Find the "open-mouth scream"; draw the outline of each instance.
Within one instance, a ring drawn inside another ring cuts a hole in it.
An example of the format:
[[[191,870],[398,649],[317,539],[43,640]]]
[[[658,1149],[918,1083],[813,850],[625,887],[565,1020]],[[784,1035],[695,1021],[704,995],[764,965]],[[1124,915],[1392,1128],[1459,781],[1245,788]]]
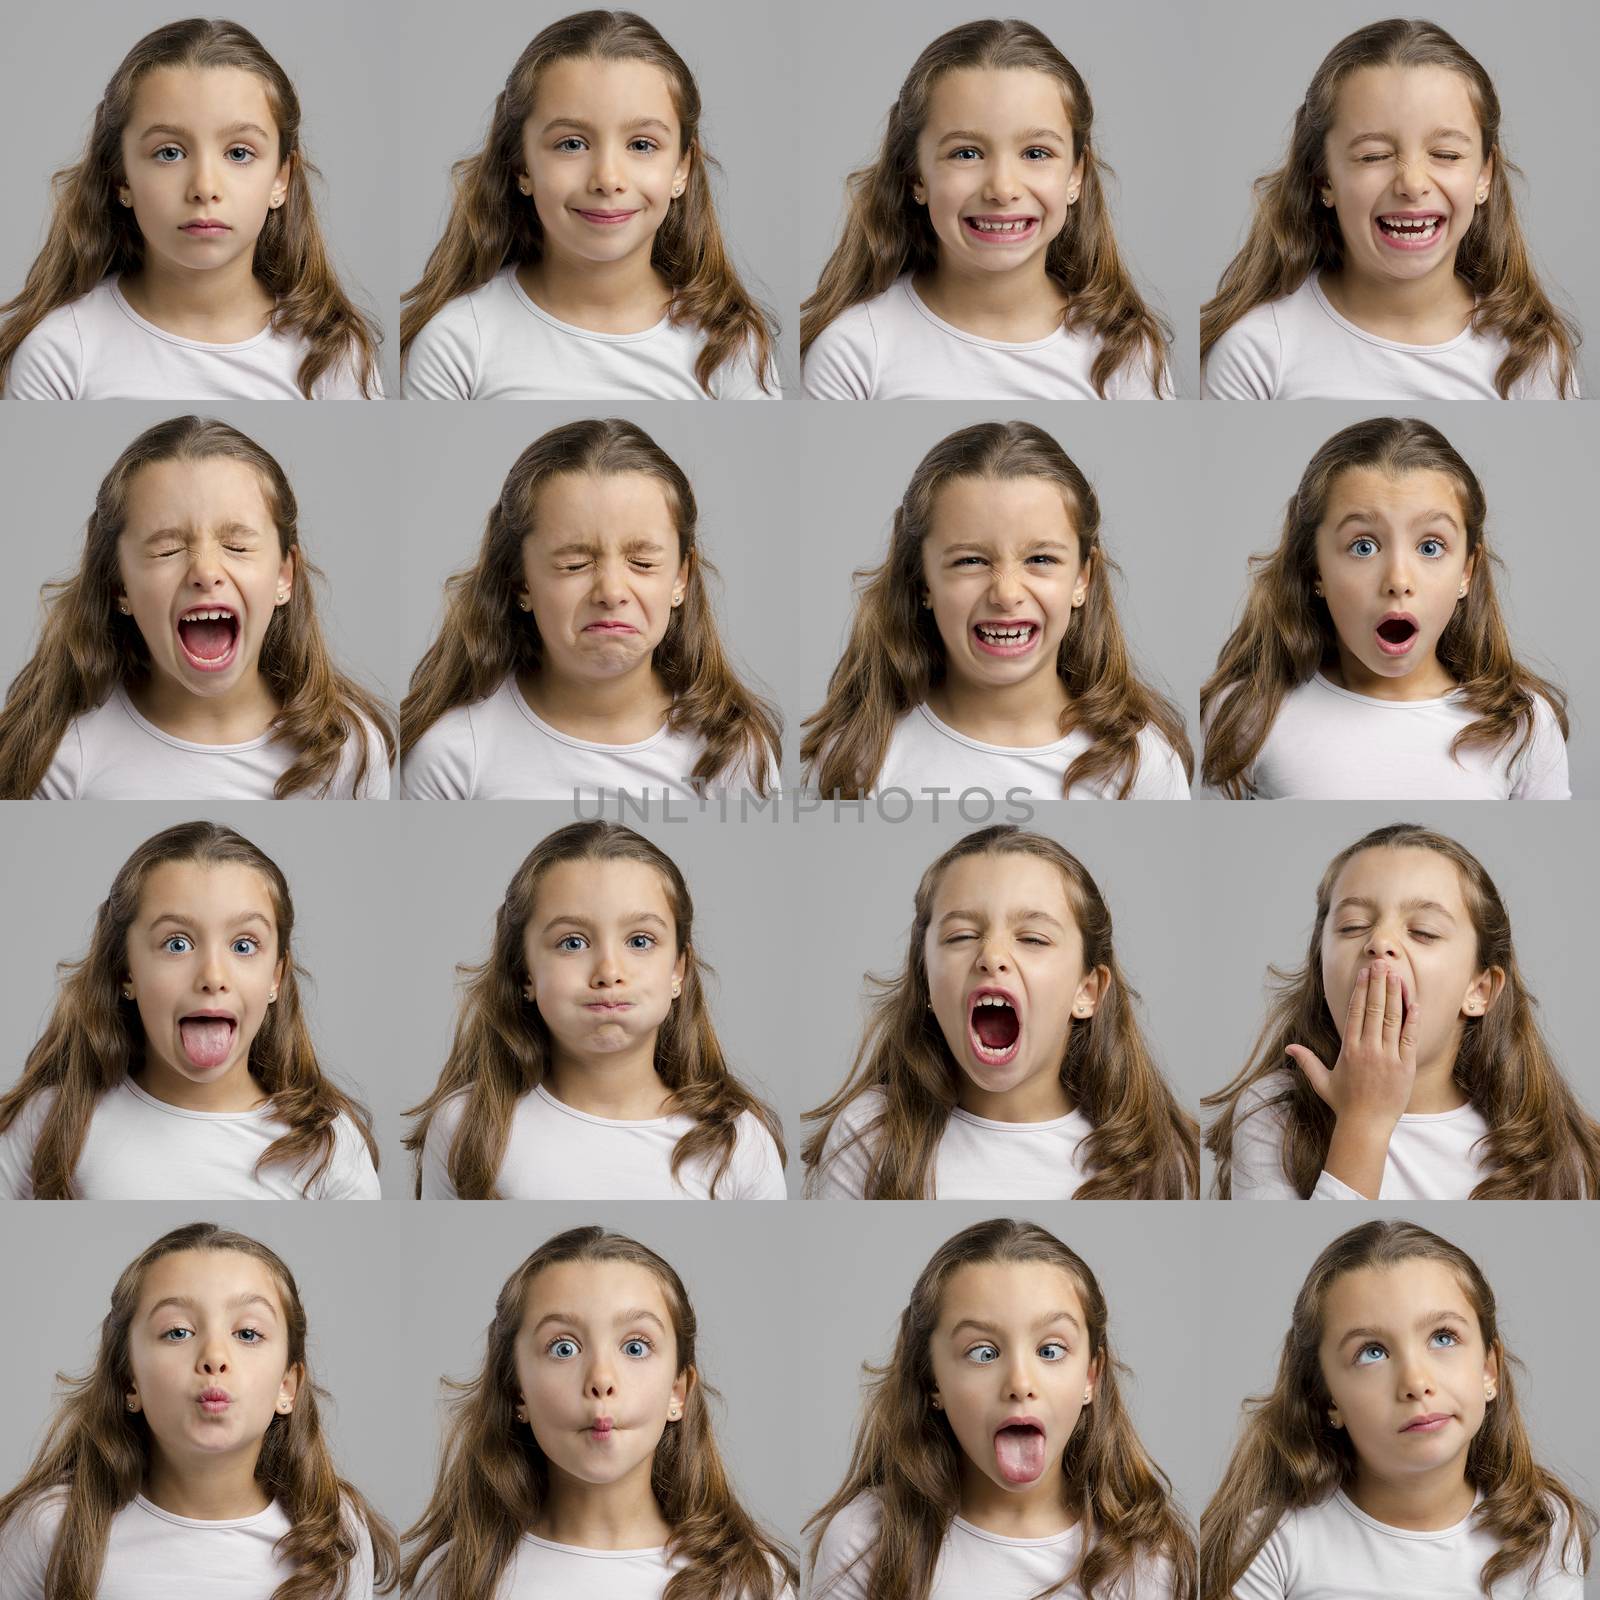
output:
[[[238,614],[228,607],[193,607],[178,619],[177,630],[180,647],[189,665],[199,671],[219,671],[231,664],[236,654],[240,630]]]
[[[1410,650],[1419,633],[1419,628],[1415,619],[1407,615],[1394,615],[1384,618],[1378,625],[1376,631],[1380,648],[1388,655],[1401,655]]]
[[[1020,1044],[1021,1022],[1019,1013],[1011,1001],[996,991],[979,991],[969,1003],[969,1033],[975,1057],[986,1064],[1004,1065],[1014,1058]]]

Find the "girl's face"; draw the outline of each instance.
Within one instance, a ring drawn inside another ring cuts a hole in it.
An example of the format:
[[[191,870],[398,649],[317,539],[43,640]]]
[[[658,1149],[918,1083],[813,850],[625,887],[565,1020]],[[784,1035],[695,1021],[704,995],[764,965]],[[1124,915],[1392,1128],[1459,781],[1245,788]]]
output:
[[[1101,1361],[1091,1357],[1087,1321],[1075,1279],[1063,1269],[1045,1262],[968,1264],[948,1279],[930,1351],[937,1406],[945,1412],[962,1452],[963,1481],[977,1473],[1002,1490],[1018,1495],[1042,1486],[1051,1494],[1058,1490],[1063,1454],[1100,1379]]]
[[[161,1258],[147,1271],[129,1336],[130,1386],[125,1397],[131,1409],[143,1412],[156,1445],[171,1465],[206,1469],[228,1454],[257,1452],[274,1416],[292,1411],[303,1374],[299,1366],[290,1364],[287,1325],[280,1285],[264,1263],[238,1251],[182,1251]]]
[[[245,463],[224,457],[197,461],[162,461],[140,468],[128,485],[126,522],[116,549],[122,591],[118,604],[130,612],[145,643],[154,671],[191,694],[209,698],[225,696],[256,675],[263,640],[277,606],[288,603],[295,575],[294,551],[283,553],[258,472]]]
[[[677,949],[674,920],[662,875],[653,867],[632,860],[559,862],[543,873],[523,941],[528,974],[523,994],[535,1002],[558,1047],[575,1057],[606,1057],[651,1044],[674,1003],[673,989],[685,979],[687,955]]]
[[[531,1281],[514,1352],[519,1404],[538,1445],[555,1471],[586,1485],[612,1485],[632,1475],[648,1482],[655,1451],[666,1428],[682,1418],[694,1374],[679,1370],[674,1325],[660,1285],[653,1273],[631,1262],[567,1262],[544,1268]]]
[[[1059,485],[1042,478],[1003,479],[976,477],[953,479],[938,491],[922,553],[925,604],[931,605],[950,674],[965,685],[1005,689],[1043,674],[1054,675],[1060,646],[1089,590],[1092,562],[1081,560],[1078,540]]]
[[[252,867],[233,863],[166,862],[147,874],[136,920],[127,935],[127,973],[121,992],[135,1001],[151,1061],[194,1084],[212,1085],[235,1073],[246,1073],[250,1049],[282,980],[286,960],[280,957],[272,898],[265,878]]]
[[[1352,857],[1335,879],[1321,939],[1321,969],[1329,1014],[1337,1030],[1342,1028],[1358,972],[1377,958],[1401,974],[1406,1009],[1416,1003],[1423,1011],[1417,1051],[1420,1066],[1454,1058],[1464,1017],[1485,1015],[1505,980],[1499,969],[1478,970],[1477,933],[1465,903],[1459,871],[1451,860],[1434,850],[1412,847],[1366,849]]]
[[[1498,1384],[1498,1357],[1486,1348],[1479,1321],[1455,1273],[1444,1262],[1415,1258],[1387,1268],[1363,1268],[1338,1277],[1325,1294],[1319,1361],[1331,1400],[1329,1422],[1347,1430],[1364,1474],[1399,1485],[1465,1458],[1468,1446],[1484,1422],[1490,1391]]]
[[[1059,1095],[1059,1073],[1074,1019],[1088,1020],[1110,980],[1105,968],[1085,970],[1083,944],[1060,869],[1030,854],[996,853],[962,857],[945,870],[936,888],[924,949],[931,1003],[949,1050],[970,1083],[985,1096],[1015,1096],[1018,1110],[1031,1109],[1035,1094],[1043,1103]]]
[[[533,113],[523,127],[519,188],[532,199],[549,250],[571,262],[604,265],[648,249],[675,199],[687,183],[691,156],[680,155],[681,127],[667,74],[647,61],[570,58],[550,64],[539,73]]]
[[[549,478],[537,492],[533,532],[523,541],[520,604],[531,612],[543,645],[543,666],[570,682],[602,683],[645,667],[665,635],[678,598],[686,592],[689,571],[666,492],[659,481],[641,472],[602,476],[565,473]]]
[[[1367,280],[1399,284],[1425,277],[1440,267],[1453,271],[1456,253],[1476,213],[1479,194],[1488,192],[1494,157],[1483,152],[1481,132],[1465,76],[1441,66],[1363,67],[1348,74],[1338,92],[1335,120],[1326,137],[1323,155],[1327,176],[1320,189],[1321,202],[1334,208],[1345,250],[1345,266]]]
[[[1082,188],[1083,160],[1075,152],[1061,84],[1037,69],[956,69],[940,75],[931,91],[927,118],[917,141],[918,180],[912,196],[926,207],[940,246],[940,266],[967,272],[1008,272],[1032,266],[1042,271],[1047,246],[1059,235]]]
[[[264,79],[239,67],[164,68],[148,71],[138,83],[122,138],[123,179],[118,188],[119,203],[131,206],[148,251],[147,261],[187,278],[253,259],[255,244],[271,209],[284,201],[293,159],[279,163],[279,131],[270,106]]]
[[[1348,468],[1335,478],[1315,540],[1316,567],[1349,687],[1359,687],[1364,679],[1400,680],[1436,663],[1438,643],[1471,581],[1476,556],[1469,555],[1461,499],[1453,479],[1435,470],[1418,470],[1396,477],[1372,468]]]

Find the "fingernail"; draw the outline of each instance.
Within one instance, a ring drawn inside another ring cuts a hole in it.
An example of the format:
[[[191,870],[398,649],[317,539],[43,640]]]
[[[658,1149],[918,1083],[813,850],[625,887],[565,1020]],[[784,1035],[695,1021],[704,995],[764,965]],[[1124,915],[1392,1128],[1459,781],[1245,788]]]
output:
[[[1358,972],[1358,981],[1366,981],[1369,976],[1370,968],[1364,967]]]

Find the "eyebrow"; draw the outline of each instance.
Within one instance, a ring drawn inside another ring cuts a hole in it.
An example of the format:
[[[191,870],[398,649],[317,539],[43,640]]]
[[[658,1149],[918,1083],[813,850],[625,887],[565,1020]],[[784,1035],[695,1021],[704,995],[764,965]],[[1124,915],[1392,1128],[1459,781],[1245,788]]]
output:
[[[148,544],[158,539],[171,538],[189,539],[196,530],[173,526],[156,529],[144,537],[143,543]],[[215,531],[220,535],[243,533],[259,537],[260,530],[249,524],[236,521],[230,521],[218,525]]]
[[[665,1325],[655,1313],[647,1308],[640,1307],[626,1310],[613,1319],[616,1326],[648,1320],[664,1333],[668,1330]],[[555,1311],[542,1316],[534,1326],[534,1333],[549,1323],[560,1323],[570,1326],[583,1324],[584,1319],[577,1314],[566,1311]]]
[[[217,136],[225,138],[244,133],[252,133],[267,141],[273,137],[267,130],[252,122],[238,122],[217,130]],[[194,137],[194,131],[180,126],[160,123],[148,126],[138,137],[142,140],[156,134],[184,138]]]
[[[1415,1325],[1418,1330],[1447,1321],[1470,1327],[1470,1321],[1455,1310],[1443,1309],[1430,1312],[1418,1319]],[[1336,1348],[1341,1348],[1354,1339],[1385,1338],[1391,1336],[1392,1330],[1375,1327],[1359,1327],[1347,1331],[1340,1339]]]
[[[255,921],[270,930],[273,925],[269,918],[259,912],[252,911],[239,914],[226,920],[236,925]],[[194,923],[197,919],[177,913],[165,912],[152,919],[150,925],[152,929],[168,922],[186,925]]]
[[[1012,924],[1034,921],[1047,923],[1059,931],[1065,932],[1063,925],[1048,913],[1035,909],[1029,909],[1014,913],[1011,918]],[[953,921],[964,921],[981,922],[986,920],[983,914],[973,910],[963,910],[959,909],[948,912],[938,920],[940,928]]]
[[[227,1302],[227,1309],[233,1310],[249,1306],[260,1306],[276,1319],[278,1309],[264,1296],[254,1293],[245,1293],[234,1297]],[[152,1307],[147,1319],[154,1318],[157,1312],[170,1307],[196,1313],[200,1310],[198,1303],[190,1297],[180,1296],[169,1296]]]
[[[604,547],[594,542],[570,541],[552,549],[549,553],[552,557],[577,554],[590,555],[602,553]],[[665,549],[664,545],[650,536],[641,535],[624,542],[619,547],[625,551],[647,551],[657,554]]]
[[[544,126],[540,134],[546,134],[557,127],[569,127],[591,133],[596,131],[596,125],[579,118],[561,116],[553,119]],[[629,122],[623,125],[632,128],[654,128],[670,135],[673,131],[669,125],[657,118],[645,117]]]
[[[1437,914],[1454,924],[1457,920],[1452,912],[1439,902],[1421,898],[1414,898],[1401,903],[1401,911],[1429,911]],[[1337,915],[1348,906],[1376,912],[1377,903],[1368,897],[1346,896],[1336,904],[1333,915]]]
[[[978,540],[967,539],[954,542],[947,547],[944,554],[948,555],[967,550],[978,551],[986,553],[994,548],[993,544]],[[1025,548],[1030,551],[1047,550],[1070,551],[1075,547],[1066,540],[1048,539],[1041,539],[1029,542]]]
[[[573,914],[561,914],[551,919],[545,926],[543,931],[548,932],[556,927],[564,924],[590,930],[594,925],[587,919]],[[665,919],[651,911],[637,911],[626,916],[622,919],[626,924],[649,922],[665,930],[668,925]]]
[[[1023,131],[1013,136],[1022,140],[1033,140],[1043,138],[1049,138],[1061,142],[1068,142],[1067,135],[1058,130],[1045,127],[1040,127]],[[981,141],[988,139],[992,135],[974,130],[953,130],[940,136],[939,144],[954,139]]]
[[[1380,511],[1365,508],[1348,512],[1333,529],[1336,534],[1348,524],[1354,522],[1386,522],[1387,518]],[[1412,520],[1410,525],[1414,528],[1438,520],[1447,521],[1453,529],[1459,527],[1456,519],[1447,511],[1440,509],[1434,509],[1420,514]]]
[[[1082,1325],[1073,1314],[1065,1310],[1058,1310],[1049,1313],[1037,1320],[1034,1325],[1035,1332],[1061,1321],[1069,1322],[1075,1330],[1082,1331]],[[994,1336],[999,1336],[1004,1332],[998,1326],[975,1319],[964,1319],[955,1325],[951,1331],[953,1337],[968,1328]]]

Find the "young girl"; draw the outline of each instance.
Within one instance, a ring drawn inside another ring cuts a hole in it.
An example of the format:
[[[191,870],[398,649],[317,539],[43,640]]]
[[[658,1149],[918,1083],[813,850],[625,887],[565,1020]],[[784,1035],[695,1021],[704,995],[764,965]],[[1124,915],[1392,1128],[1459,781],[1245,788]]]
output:
[[[1084,399],[1168,397],[1172,392],[1165,355],[1171,331],[1143,302],[1119,254],[1105,196],[1106,167],[1091,144],[1092,102],[1079,72],[1040,30],[1027,22],[990,20],[959,25],[932,42],[916,60],[890,112],[878,159],[848,179],[849,210],[841,238],[801,313],[805,392],[819,399]]]
[[[499,1292],[482,1367],[471,1380],[447,1385],[458,1395],[432,1500],[405,1542],[416,1544],[404,1565],[404,1590],[427,1600],[530,1600],[546,1596],[583,1596],[590,1600],[792,1600],[798,1571],[787,1548],[760,1529],[735,1497],[715,1442],[707,1386],[696,1366],[697,1320],[683,1282],[667,1261],[631,1238],[590,1225],[550,1238],[518,1267]]]
[[[999,1218],[974,1224],[943,1243],[913,1287],[888,1364],[865,1369],[871,1379],[845,1483],[813,1519],[811,1600],[1031,1600],[1045,1594],[1071,1600],[1114,1595],[1127,1600],[1194,1600],[1194,1536],[1171,1498],[1169,1482],[1139,1440],[1118,1389],[1124,1369],[1110,1348],[1107,1301],[1089,1265],[1057,1238],[1033,1223]]]
[[[1201,344],[1206,396],[1231,399],[1577,398],[1576,326],[1545,296],[1520,229],[1507,173],[1516,171],[1500,144],[1500,103],[1486,70],[1454,38],[1430,21],[1391,19],[1366,26],[1341,41],[1319,66],[1296,116],[1287,158],[1277,170],[1258,180],[1250,235],[1221,278],[1216,297],[1202,309]]]
[[[1380,1600],[1404,1592],[1509,1600],[1582,1600],[1595,1516],[1554,1474],[1537,1464],[1515,1394],[1513,1358],[1499,1335],[1494,1294],[1476,1263],[1460,1248],[1408,1221],[1371,1221],[1336,1238],[1318,1257],[1298,1295],[1271,1394],[1246,1402],[1244,1427],[1218,1490],[1201,1520],[1201,1600]]]
[[[401,332],[405,396],[438,399],[756,399],[776,396],[772,320],[745,290],[727,254],[707,173],[714,163],[700,140],[700,92],[686,63],[648,22],[632,12],[591,10],[565,17],[542,30],[523,51],[496,100],[482,151],[455,164],[451,215],[419,283],[404,294]]]
[[[932,1198],[1170,1199],[1198,1193],[1198,1126],[1175,1100],[1145,1044],[1133,1007],[1137,999],[1115,959],[1110,911],[1086,868],[1054,840],[1004,824],[974,832],[947,850],[923,875],[917,890],[906,964],[894,980],[875,980],[880,995],[849,1079],[834,1096],[806,1117],[821,1124],[804,1146],[808,1193],[821,1198],[913,1199]]]
[[[425,799],[570,799],[576,788],[664,791],[686,798],[706,789],[775,788],[782,727],[774,710],[739,682],[718,635],[705,578],[715,570],[697,549],[695,493],[678,465],[637,425],[615,418],[570,423],[547,432],[518,457],[488,518],[476,565],[447,580],[444,625],[414,672],[401,709],[402,788],[407,797]]]
[[[393,1533],[355,1488],[337,1476],[319,1418],[320,1391],[308,1369],[306,1312],[292,1274],[275,1252],[253,1239],[201,1221],[165,1234],[128,1266],[115,1285],[92,1371],[72,1383],[34,1463],[17,1487],[0,1499],[0,1591],[10,1600],[66,1600],[78,1596],[160,1595],[175,1600],[211,1600],[223,1593],[243,1600],[364,1600],[392,1587],[399,1554]]]
[[[17,1199],[377,1199],[376,1148],[369,1113],[326,1078],[318,1063],[298,994],[304,972],[292,957],[293,904],[279,866],[249,841],[220,824],[191,821],[146,839],[121,868],[98,912],[88,954],[66,965],[55,1008],[16,1085],[0,1097],[0,1196]]]
[[[1201,691],[1205,785],[1231,798],[1410,799],[1569,799],[1566,697],[1515,659],[1496,596],[1483,490],[1470,467],[1436,428],[1421,420],[1381,417],[1353,424],[1328,439],[1311,460],[1286,511],[1278,548],[1255,559],[1244,613]]]
[[[418,1195],[424,1198],[513,1199],[785,1198],[784,1151],[780,1120],[729,1071],[712,1024],[704,990],[707,968],[693,947],[693,904],[677,864],[648,840],[619,823],[572,823],[541,841],[517,869],[496,916],[493,948],[483,965],[460,969],[468,981],[448,1061],[432,1094],[408,1115],[421,1119],[404,1142],[418,1154]]]
[[[300,546],[296,498],[279,463],[256,442],[222,421],[183,416],[154,425],[127,446],[99,487],[76,574],[44,589],[46,613],[34,656],[11,683],[0,719],[0,799],[266,799],[292,796],[385,798],[395,746],[387,708],[333,666],[315,611],[311,578],[320,575]]]
[[[1600,1128],[1569,1089],[1537,1024],[1534,1001],[1516,962],[1508,911],[1483,865],[1455,840],[1415,825],[1393,824],[1365,835],[1334,858],[1321,879],[1305,964],[1278,977],[1279,989],[1248,1064],[1225,1089],[1201,1102],[1221,1109],[1205,1138],[1217,1159],[1217,1191],[1222,1198],[1538,1199],[1600,1198]]]
[[[286,73],[251,33],[234,22],[195,18],[161,27],[136,43],[105,88],[82,159],[54,176],[54,210],[47,239],[19,295],[0,307],[0,380],[8,397],[31,399],[174,399],[366,398],[381,393],[376,365],[377,327],[347,298],[330,263],[308,183],[315,171],[300,145],[300,104]]]
[[[921,460],[894,518],[889,554],[882,566],[863,572],[848,644],[832,675],[824,707],[807,719],[801,752],[810,780],[826,794],[859,795],[886,788],[1020,791],[1038,798],[1187,798],[1193,760],[1180,711],[1137,676],[1119,623],[1109,579],[1119,571],[1099,540],[1099,502],[1086,477],[1051,436],[1029,422],[987,422],[950,433]]]

